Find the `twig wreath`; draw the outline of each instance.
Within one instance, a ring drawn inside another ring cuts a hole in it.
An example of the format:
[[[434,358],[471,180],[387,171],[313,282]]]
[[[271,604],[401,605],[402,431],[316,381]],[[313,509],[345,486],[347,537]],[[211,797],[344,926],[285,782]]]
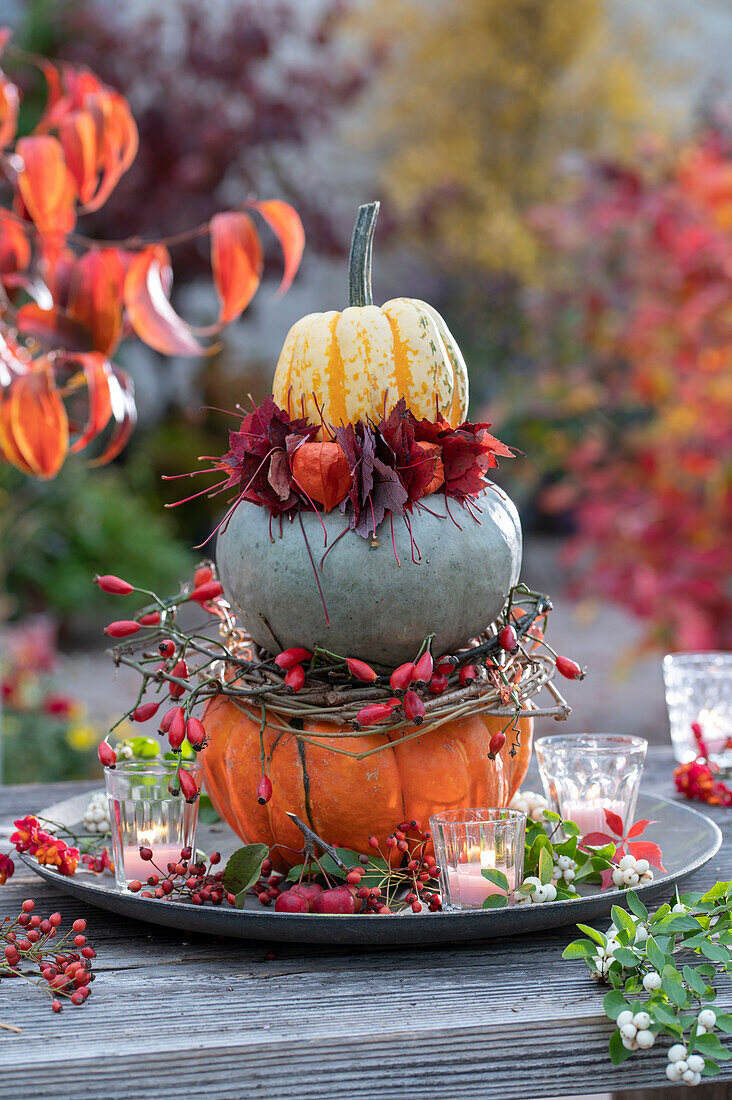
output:
[[[136,701],[117,721],[100,747],[100,758],[107,767],[115,764],[109,738],[124,720],[146,721],[153,717],[163,701],[146,701],[149,693],[168,698],[176,704],[164,714],[159,727],[177,752],[186,736],[195,751],[205,747],[206,733],[192,709],[216,696],[225,696],[249,714],[261,712],[262,734],[267,724],[305,742],[360,760],[393,746],[394,739],[358,752],[331,743],[333,739],[367,736],[377,731],[401,734],[400,741],[415,738],[471,712],[506,717],[505,730],[494,735],[489,748],[492,756],[501,750],[510,731],[513,754],[519,745],[518,720],[523,716],[565,718],[571,710],[552,679],[556,670],[569,679],[581,678],[585,673],[574,661],[557,655],[543,638],[552,601],[520,583],[511,590],[501,616],[467,646],[453,654],[432,656],[432,635],[426,637],[414,661],[393,670],[319,648],[286,650],[274,656],[259,648],[239,625],[209,562],[202,565],[178,595],[164,599],[148,591],[152,600],[134,620],[119,620],[106,627],[106,634],[122,641],[110,651],[115,663],[135,669],[142,678]],[[208,623],[185,629],[178,623],[178,611],[184,604],[197,604],[219,623],[214,633]],[[121,595],[136,590],[126,582],[111,576],[96,578],[101,589]],[[305,721],[331,724],[325,745],[322,736],[304,729]],[[533,702],[543,689],[549,696],[544,706]]]

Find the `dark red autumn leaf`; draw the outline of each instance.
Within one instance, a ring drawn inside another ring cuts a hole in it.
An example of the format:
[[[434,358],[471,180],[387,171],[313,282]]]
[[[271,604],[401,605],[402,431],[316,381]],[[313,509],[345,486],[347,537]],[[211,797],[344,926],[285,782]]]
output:
[[[284,267],[283,277],[279,289],[280,294],[285,293],[290,286],[300,264],[305,244],[305,234],[300,217],[292,206],[280,200],[268,200],[249,204],[258,211],[276,235],[283,251]]]
[[[274,489],[281,501],[288,501],[292,492],[292,482],[288,459],[286,453],[281,450],[277,450],[270,456],[267,475],[268,484]]]
[[[239,212],[228,212],[215,215],[210,221],[211,258],[214,282],[220,301],[219,324],[226,324],[238,316],[247,306],[256,292],[260,282],[263,264],[263,253],[261,243],[252,219],[247,214]]]
[[[410,510],[417,501],[429,491],[434,491],[428,487],[435,478],[441,450],[440,444],[417,440],[415,435],[417,423],[412,413],[407,409],[405,399],[401,398],[386,420],[382,420],[378,427],[378,436],[388,446],[390,454],[386,455],[387,464],[395,466],[407,494],[406,505]]]
[[[154,245],[143,250],[131,261],[126,275],[124,287],[124,301],[130,323],[139,337],[150,346],[166,355],[204,356],[208,350],[195,339],[190,328],[174,310],[169,301],[166,292],[172,277],[169,252],[163,245]]]
[[[402,515],[407,499],[407,492],[402,483],[396,470],[388,466],[376,456],[373,462],[373,486],[370,494],[364,502],[359,523],[355,529],[366,538],[374,532],[387,513]]]
[[[653,824],[657,824],[657,822],[646,819],[641,819],[636,821],[627,833],[627,839],[631,839],[642,834],[647,826]]]
[[[350,502],[349,525],[364,537],[369,537],[383,520],[386,513],[403,514],[408,495],[396,470],[377,455],[375,434],[371,427],[360,421],[356,426],[348,425],[339,427],[335,430],[336,438],[347,459],[352,479],[352,487],[340,508],[345,512]]]
[[[439,444],[422,441],[415,441],[415,447],[418,453],[413,452],[412,459],[414,466],[418,467],[422,465],[431,475],[430,479],[424,487],[423,492],[419,495],[428,495],[435,492],[443,486],[445,480],[444,467],[441,456],[441,448]]]
[[[304,419],[291,419],[286,411],[279,408],[268,395],[263,403],[242,419],[240,430],[229,432],[230,450],[216,464],[229,475],[224,488],[236,487],[243,498],[269,507],[274,514],[279,514],[296,506],[301,500],[293,489],[288,455],[296,445],[307,440],[318,431],[317,426],[308,424]]]

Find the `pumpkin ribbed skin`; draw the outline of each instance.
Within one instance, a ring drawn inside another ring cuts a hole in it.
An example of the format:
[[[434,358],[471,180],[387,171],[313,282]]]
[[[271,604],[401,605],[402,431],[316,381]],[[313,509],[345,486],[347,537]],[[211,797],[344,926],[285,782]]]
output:
[[[510,757],[510,739],[494,762],[486,756],[491,735],[504,727],[506,719],[482,714],[463,718],[360,761],[308,743],[266,725],[264,732],[266,769],[273,785],[273,796],[267,805],[259,806],[254,792],[261,773],[259,713],[246,713],[222,695],[209,703],[203,720],[211,742],[201,756],[206,787],[217,810],[245,843],[261,842],[286,846],[272,854],[276,865],[291,866],[300,861],[297,853],[285,849],[302,849],[302,836],[284,812],[294,812],[324,838],[357,851],[368,852],[368,836],[373,832],[382,840],[402,820],[418,819],[426,829],[431,814],[444,809],[474,806],[505,806],[519,786],[527,770],[531,751],[532,719],[520,718],[521,745],[514,759]],[[328,738],[332,724],[307,722],[303,731],[319,737],[322,743],[351,751],[364,751],[398,738],[385,732],[350,738]]]
[[[468,374],[462,354],[440,315],[428,304],[416,299],[396,298],[382,305],[351,306],[344,310],[310,314],[296,322],[288,333],[277,365],[273,386],[273,399],[293,416],[305,415],[316,424],[322,418],[327,425],[337,426],[370,419],[378,422],[404,396],[407,406],[418,419],[435,420],[437,410],[454,428],[466,419],[468,406]]]

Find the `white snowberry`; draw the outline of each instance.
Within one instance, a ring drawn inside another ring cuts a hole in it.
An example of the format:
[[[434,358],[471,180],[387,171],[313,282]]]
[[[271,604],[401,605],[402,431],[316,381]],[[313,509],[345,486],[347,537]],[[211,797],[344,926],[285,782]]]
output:
[[[646,991],[652,992],[662,987],[662,978],[657,972],[652,971],[643,976],[643,986]]]
[[[675,1063],[669,1063],[666,1067],[666,1076],[670,1081],[675,1083],[681,1081],[681,1073],[678,1069]]]
[[[636,861],[634,856],[627,854],[621,858],[618,865],[620,869],[624,871],[630,869],[635,868]]]
[[[640,1030],[648,1029],[650,1027],[651,1019],[650,1015],[644,1011],[639,1011],[633,1017],[633,1024]]]
[[[705,1067],[705,1061],[703,1057],[696,1054],[692,1054],[686,1059],[688,1068],[697,1073],[701,1073]]]
[[[699,1082],[695,1079],[700,1076],[690,1069],[686,1069],[682,1074],[682,1080],[688,1084],[693,1085]]]
[[[627,1039],[623,1037],[621,1040],[622,1044],[625,1048],[629,1050],[634,1051],[638,1048],[638,1044],[635,1038],[631,1039]]]
[[[637,885],[640,880],[640,876],[635,870],[629,869],[625,869],[623,872],[623,882],[625,885],[632,886]]]
[[[640,1029],[636,1036],[636,1041],[640,1049],[649,1049],[655,1044],[655,1035],[648,1029]]]
[[[675,1044],[669,1048],[667,1055],[669,1062],[676,1063],[685,1059],[687,1055],[687,1048],[682,1044]]]
[[[556,900],[557,893],[556,886],[551,883],[547,883],[543,888],[545,893],[545,901],[551,902]]]
[[[697,1018],[698,1024],[705,1028],[708,1031],[714,1029],[716,1022],[716,1015],[714,1011],[710,1009],[704,1009],[699,1014]]]
[[[509,804],[509,808],[526,814],[529,819],[535,822],[542,822],[544,810],[549,809],[547,800],[541,795],[535,792],[529,791],[518,791],[514,796]]]
[[[624,872],[619,868],[615,868],[612,873],[612,879],[615,886],[620,887],[624,886]]]
[[[672,913],[686,913],[686,906],[679,902],[672,907]]]
[[[616,1021],[618,1028],[621,1028],[627,1024],[633,1024],[633,1013],[629,1010],[624,1010],[617,1017]]]
[[[106,833],[110,831],[109,807],[105,792],[95,792],[91,797],[82,819],[82,823],[87,833]]]
[[[637,1032],[638,1030],[633,1023],[626,1023],[620,1029],[621,1037],[630,1040],[636,1038]]]

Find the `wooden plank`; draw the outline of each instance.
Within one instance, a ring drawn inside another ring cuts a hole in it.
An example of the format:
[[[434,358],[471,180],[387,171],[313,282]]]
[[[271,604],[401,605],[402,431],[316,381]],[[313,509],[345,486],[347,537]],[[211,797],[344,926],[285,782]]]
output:
[[[484,943],[385,951],[221,941],[200,934],[187,942],[179,932],[115,917],[59,893],[21,866],[15,878],[0,890],[0,913],[16,912],[22,899],[31,894],[43,914],[58,908],[66,920],[86,916],[89,936],[98,953],[93,994],[85,1007],[52,1014],[44,997],[17,979],[3,980],[0,990],[0,1021],[21,1027],[21,1034],[0,1030],[0,1096],[1,1100],[64,1099],[79,1094],[87,1100],[152,1096],[163,1099],[193,1095],[224,1100],[247,1097],[339,1098],[353,1091],[395,1089],[401,1096],[450,1100],[561,1096],[622,1088],[660,1088],[664,1085],[665,1044],[615,1070],[606,1055],[611,1028],[601,1012],[601,993],[582,964],[565,963],[560,955],[573,929]],[[44,787],[0,788],[0,824],[8,825],[15,816],[86,789],[82,783]],[[666,796],[671,795],[669,751],[651,752],[643,786]],[[721,877],[732,877],[732,852],[726,844],[713,864],[695,875],[689,887],[702,889]],[[732,1010],[732,989],[725,983],[719,1004]],[[730,836],[727,811],[711,811]]]

